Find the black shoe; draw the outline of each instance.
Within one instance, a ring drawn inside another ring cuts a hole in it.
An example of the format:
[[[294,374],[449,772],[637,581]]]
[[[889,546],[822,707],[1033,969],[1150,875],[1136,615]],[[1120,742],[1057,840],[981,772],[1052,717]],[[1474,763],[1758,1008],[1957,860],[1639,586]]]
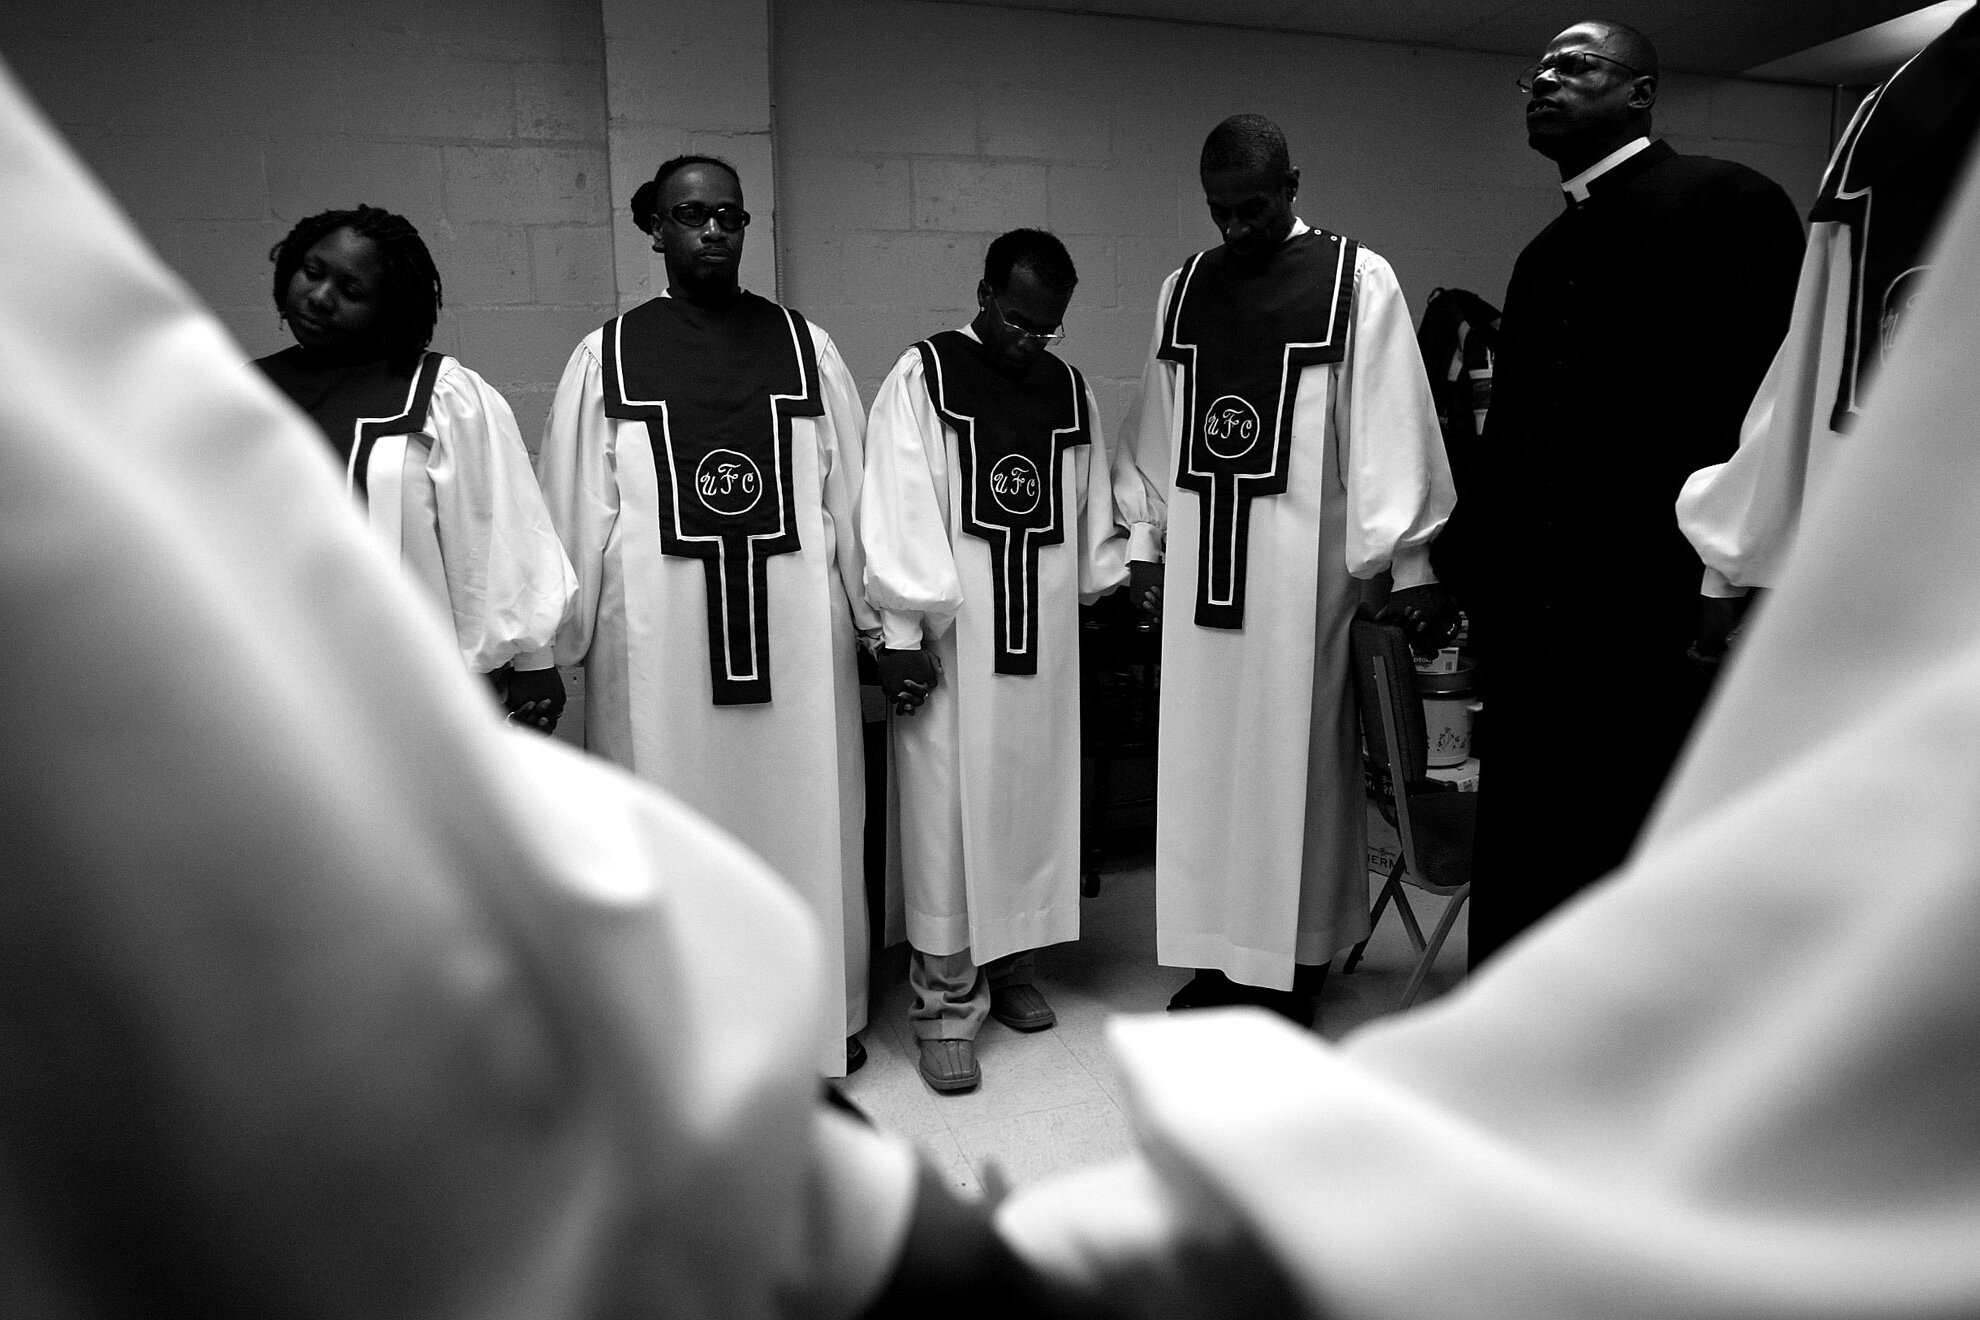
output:
[[[867,1051],[857,1034],[846,1037],[846,1075],[849,1076],[864,1066],[867,1061]]]
[[[1321,994],[1329,973],[1331,962],[1316,965],[1296,964],[1293,986],[1295,992],[1315,999]]]
[[[1049,1028],[1056,1024],[1056,1014],[1040,991],[1032,984],[1018,983],[992,988],[990,1015],[1000,1022],[1020,1032],[1031,1032]]]
[[[1280,1015],[1303,1029],[1312,1028],[1317,998],[1298,990],[1283,991],[1247,987],[1251,992],[1246,1002]]]
[[[1170,999],[1167,1009],[1172,1012],[1224,1006],[1249,1002],[1244,993],[1246,988],[1231,982],[1222,971],[1214,969],[1198,970],[1192,979]]]

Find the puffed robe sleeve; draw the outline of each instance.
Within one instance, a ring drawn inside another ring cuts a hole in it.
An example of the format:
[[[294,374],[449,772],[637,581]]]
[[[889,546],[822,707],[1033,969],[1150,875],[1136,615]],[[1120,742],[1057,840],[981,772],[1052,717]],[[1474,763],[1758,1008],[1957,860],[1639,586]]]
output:
[[[1084,387],[1090,426],[1090,443],[1073,451],[1076,489],[1072,496],[1077,502],[1077,539],[1079,558],[1079,596],[1082,604],[1090,604],[1126,582],[1129,529],[1120,517],[1113,480],[1115,469],[1092,388]]]
[[[879,612],[885,645],[894,649],[913,649],[948,630],[964,600],[948,524],[949,499],[945,428],[926,387],[923,362],[919,351],[910,348],[897,362],[877,391],[867,429],[866,475],[861,530],[865,556],[867,598]]]
[[[1838,445],[1828,420],[1841,370],[1839,346],[1822,332],[1849,266],[1847,249],[1853,238],[1844,225],[1818,224],[1806,249],[1788,330],[1742,423],[1738,449],[1729,461],[1700,469],[1687,479],[1676,502],[1677,523],[1704,563],[1703,591],[1710,596],[1744,595],[1751,587],[1771,587],[1779,577],[1796,536],[1805,499],[1821,484]]]
[[[426,468],[434,492],[436,525],[454,627],[464,661],[472,672],[487,672],[550,647],[574,596],[577,582],[545,505],[512,412],[503,397],[478,374],[450,359],[436,383],[427,419],[433,441]]]
[[[593,331],[572,352],[555,393],[535,465],[539,484],[550,519],[562,542],[576,578],[575,596],[554,644],[554,663],[566,666],[582,663],[590,651],[605,573],[605,553],[619,516],[619,493],[614,471],[615,424],[605,414],[600,360],[601,332]],[[540,657],[521,668],[544,667]]]
[[[854,628],[865,637],[877,634],[881,623],[866,598],[864,555],[860,533],[866,418],[852,375],[830,335],[810,324],[818,359],[825,411],[818,420],[823,471],[822,514],[840,586],[849,605]]]
[[[1775,594],[1727,671],[1676,775],[1626,866],[1536,927],[1445,999],[1362,1028],[1336,1047],[1257,1013],[1115,1025],[1112,1039],[1147,1157],[1019,1191],[999,1213],[1021,1247],[1129,1315],[1435,1318],[1918,1318],[1980,1315],[1980,1065],[1980,987],[1970,956],[1980,936],[1980,578],[1980,449],[1971,442],[1980,393],[1971,347],[1980,335],[1980,183],[1970,180],[1949,219],[1933,280],[1879,382],[1877,406],[1838,457]]]
[[[1346,560],[1350,575],[1364,579],[1389,570],[1398,590],[1435,581],[1427,551],[1455,505],[1455,492],[1434,404],[1406,302],[1387,260],[1362,248],[1357,257],[1356,284],[1347,359],[1334,400],[1337,442],[1348,502]]]
[[[150,252],[0,75],[0,252],[0,318],[0,616],[35,644],[36,691],[11,717],[0,769],[0,1263],[0,1315],[414,1316],[435,1319],[846,1316],[874,1296],[902,1239],[914,1174],[907,1148],[823,1111],[809,1069],[824,962],[805,909],[756,859],[668,798],[596,761],[503,727],[430,604],[352,516],[313,431]]]
[[[1157,313],[1140,385],[1123,421],[1121,445],[1113,458],[1113,484],[1119,519],[1129,530],[1128,559],[1138,562],[1158,562],[1163,559],[1167,516],[1167,502],[1173,473],[1176,414],[1177,367],[1159,357],[1162,328],[1162,310],[1167,308],[1180,272],[1172,272],[1163,283],[1156,305]]]

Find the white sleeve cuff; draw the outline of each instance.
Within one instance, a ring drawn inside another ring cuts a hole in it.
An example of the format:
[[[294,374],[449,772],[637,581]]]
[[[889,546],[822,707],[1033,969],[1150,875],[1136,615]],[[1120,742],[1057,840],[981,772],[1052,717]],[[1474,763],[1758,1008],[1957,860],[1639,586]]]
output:
[[[923,641],[923,631],[920,615],[892,610],[882,610],[882,638],[885,648],[897,650],[915,650],[921,648]]]
[[[1704,568],[1700,591],[1701,595],[1712,598],[1738,598],[1750,594],[1751,588],[1733,583],[1718,570],[1708,565]]]
[[[1427,547],[1415,547],[1407,549],[1400,549],[1394,554],[1390,568],[1394,591],[1436,583],[1437,579],[1431,565]]]

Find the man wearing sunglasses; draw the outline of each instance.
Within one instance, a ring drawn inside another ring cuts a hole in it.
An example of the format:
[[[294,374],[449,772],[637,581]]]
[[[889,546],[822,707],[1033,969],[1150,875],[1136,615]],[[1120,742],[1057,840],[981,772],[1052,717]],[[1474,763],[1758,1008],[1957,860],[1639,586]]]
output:
[[[1786,328],[1803,241],[1796,209],[1778,185],[1741,164],[1680,154],[1650,134],[1658,86],[1657,52],[1643,35],[1616,23],[1584,22],[1563,30],[1519,77],[1529,144],[1559,168],[1564,210],[1520,255],[1508,287],[1480,485],[1455,514],[1480,547],[1473,581],[1460,581],[1490,692],[1478,867],[1489,872],[1474,892],[1469,944],[1474,963],[1622,860],[1686,737],[1710,679],[1685,658],[1699,627],[1698,565],[1671,512],[1685,478],[1734,451],[1743,415]],[[1614,733],[1591,733],[1590,679],[1626,711]],[[1603,736],[1618,740],[1596,774],[1587,757]]]
[[[805,897],[834,946],[827,1033],[816,1059],[792,1059],[793,1066],[839,1076],[862,1063],[868,955],[862,861],[864,785],[856,664],[858,637],[879,627],[864,599],[856,520],[864,418],[856,387],[830,336],[797,313],[741,288],[738,271],[750,218],[735,168],[715,158],[687,155],[662,164],[640,214],[665,262],[668,291],[606,324],[575,349],[554,400],[537,466],[547,502],[580,579],[579,598],[556,641],[556,661],[587,666],[586,747],[663,786],[750,846]]]
[[[1030,949],[1077,939],[1079,927],[1080,779],[1079,605],[1115,588],[1126,578],[1124,534],[1116,525],[1107,452],[1091,394],[1078,371],[1046,350],[1059,340],[1078,275],[1062,242],[1047,232],[1021,228],[998,237],[988,248],[973,321],[910,346],[879,389],[869,424],[862,522],[869,598],[882,614],[885,646],[877,653],[883,686],[895,709],[891,732],[899,782],[897,847],[905,898],[915,1030],[924,1080],[939,1093],[972,1089],[981,1078],[973,1042],[987,1015],[1021,1032],[1045,1029],[1057,1018],[1030,975]]]

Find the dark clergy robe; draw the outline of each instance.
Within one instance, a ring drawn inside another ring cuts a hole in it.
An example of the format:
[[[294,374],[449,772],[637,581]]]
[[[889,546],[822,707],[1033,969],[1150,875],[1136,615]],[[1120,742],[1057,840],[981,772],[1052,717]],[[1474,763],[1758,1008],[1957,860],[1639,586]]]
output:
[[[1656,141],[1591,182],[1587,201],[1572,204],[1521,253],[1508,288],[1481,479],[1456,514],[1479,545],[1477,571],[1464,596],[1475,624],[1485,699],[1479,857],[1470,939],[1474,963],[1624,859],[1703,701],[1706,681],[1685,659],[1698,613],[1699,562],[1676,524],[1672,504],[1689,473],[1732,454],[1745,411],[1786,329],[1803,242],[1797,211],[1779,186],[1741,164],[1679,154]]]

